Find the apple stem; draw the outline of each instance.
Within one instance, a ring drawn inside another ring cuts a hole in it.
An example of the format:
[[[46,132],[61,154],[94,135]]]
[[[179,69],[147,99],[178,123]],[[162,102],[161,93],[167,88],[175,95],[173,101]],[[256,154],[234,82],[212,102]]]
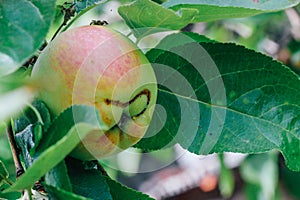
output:
[[[16,177],[17,179],[25,172],[20,160],[19,156],[20,152],[16,144],[15,139],[12,128],[11,122],[9,122],[9,124],[7,126],[7,134],[11,150],[15,166],[16,172]]]

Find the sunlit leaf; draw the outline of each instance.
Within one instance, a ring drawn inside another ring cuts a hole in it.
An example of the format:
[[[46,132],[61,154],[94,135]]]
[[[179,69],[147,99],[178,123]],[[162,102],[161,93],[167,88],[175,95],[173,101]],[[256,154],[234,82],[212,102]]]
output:
[[[237,0],[230,1],[214,0],[189,0],[185,1],[179,0],[170,0],[160,5],[150,0],[137,0],[130,4],[120,6],[118,10],[122,17],[138,39],[147,35],[158,32],[181,29],[191,23],[218,20],[228,18],[236,18],[247,17],[263,13],[272,12],[285,9],[297,5],[300,0],[282,0],[279,2],[276,0],[267,0],[259,1],[245,0],[241,1]]]
[[[147,53],[147,57],[153,64],[159,84],[158,104],[165,108],[165,112],[156,111],[154,115],[154,121],[162,123],[151,124],[155,127],[162,127],[158,133],[154,135],[151,126],[145,137],[137,146],[149,151],[162,148],[178,143],[190,151],[199,154],[204,154],[216,152],[228,152],[259,153],[277,149],[281,151],[286,159],[288,167],[294,170],[300,170],[300,133],[299,129],[300,121],[300,107],[299,103],[300,95],[300,80],[298,76],[285,66],[264,55],[234,44],[204,43],[191,42],[178,47],[173,43],[173,48],[167,49],[153,49]],[[172,45],[163,45],[164,39],[158,47],[167,47]]]
[[[41,46],[48,31],[55,12],[55,0],[2,0],[0,6],[0,25],[1,29],[0,34],[0,77],[16,70]]]
[[[187,0],[183,1],[179,0],[170,0],[162,4],[165,8],[170,8],[176,11],[180,11],[183,9],[196,9],[198,12],[192,22],[209,21],[218,20],[228,18],[235,18],[246,17],[262,13],[278,11],[283,10],[296,5],[300,2],[299,0],[261,0],[257,1],[253,0],[241,0],[243,1],[237,0],[226,1],[218,0]]]

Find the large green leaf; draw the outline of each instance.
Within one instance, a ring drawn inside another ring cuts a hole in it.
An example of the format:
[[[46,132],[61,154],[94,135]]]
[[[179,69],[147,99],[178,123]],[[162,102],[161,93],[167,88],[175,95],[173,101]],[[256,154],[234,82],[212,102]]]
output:
[[[257,1],[253,0],[233,0],[229,1],[219,0],[188,0],[184,1],[178,0],[170,0],[162,4],[165,8],[170,8],[176,11],[180,11],[183,9],[195,9],[199,12],[195,17],[192,22],[209,21],[217,20],[227,18],[235,18],[246,17],[262,13],[268,12],[272,12],[281,10],[297,5],[300,1],[298,0],[261,0]]]
[[[45,175],[45,182],[44,184],[46,188],[47,194],[47,196],[51,199],[58,199],[79,200],[88,200],[88,198],[73,193],[71,182],[69,176],[67,167],[65,163],[65,161],[63,161],[57,165],[52,169]]]
[[[41,140],[36,152],[37,155],[43,152],[44,151],[53,144],[54,144],[63,138],[68,131],[72,129],[75,125],[81,123],[85,123],[94,125],[98,125],[99,119],[99,114],[96,108],[91,106],[77,105],[73,105],[75,106],[70,107],[61,113],[54,121],[45,134]]]
[[[223,7],[233,7],[244,8],[260,10],[271,11],[275,11],[284,9],[297,5],[299,2],[299,0],[243,0],[245,1],[235,0],[226,1],[220,0],[187,0],[183,1],[179,0],[169,0],[162,4],[166,7],[172,7],[180,5],[207,5]]]
[[[69,108],[59,115],[53,122],[41,141],[36,151],[37,158],[21,177],[11,187],[6,190],[7,192],[20,190],[31,187],[36,181],[63,160],[76,146],[87,133],[99,126],[98,121],[98,113],[94,107],[86,106],[74,106]]]
[[[191,22],[198,11],[194,9],[182,9],[180,15],[176,13],[172,10],[165,9],[160,5],[150,0],[139,0],[128,5],[120,6],[118,10],[119,14],[123,17],[127,24],[133,31],[136,37],[140,38],[146,35],[161,31],[181,29]]]
[[[300,170],[300,115],[300,81],[298,76],[285,66],[264,55],[234,44],[208,43],[189,43],[176,47],[176,43],[170,44],[164,44],[164,39],[158,47],[165,49],[153,49],[147,53],[147,57],[152,62],[160,86],[159,90],[158,103],[165,107],[165,112],[156,112],[153,119],[161,122],[159,126],[164,126],[154,137],[151,126],[143,140],[137,146],[147,150],[159,149],[174,143],[179,143],[185,148],[194,153],[203,154],[229,151],[233,152],[254,153],[266,152],[272,149],[277,149],[281,151],[287,160],[287,165],[294,170]],[[152,123],[152,127],[158,125]]]
[[[102,175],[97,169],[93,168],[89,169],[83,162],[75,159],[69,158],[65,160],[68,168],[68,174],[70,178],[74,194],[75,193],[91,199],[98,200],[111,200],[113,199],[111,195],[109,187],[105,179]]]
[[[5,187],[0,186],[0,195],[0,199],[4,199],[7,200],[5,199],[11,200],[20,199],[22,195],[22,193],[18,192],[9,193],[5,193],[5,194],[1,192],[2,191],[6,188],[7,188],[7,186]]]
[[[178,0],[170,0],[160,5],[150,0],[137,0],[131,4],[120,6],[119,9],[119,13],[130,27],[137,38],[139,38],[152,33],[164,31],[181,29],[191,23],[218,20],[228,18],[236,18],[252,16],[257,14],[282,10],[297,5],[300,0],[261,0],[257,2],[250,0],[234,0],[230,1],[216,0],[190,0],[186,1]]]
[[[89,162],[84,162],[71,158],[67,158],[66,161],[68,168],[68,173],[70,177],[74,193],[93,199],[108,200],[114,199],[113,200],[133,199],[146,200],[153,200],[149,196],[140,192],[136,191],[121,184],[113,180],[106,175],[105,177],[93,161]]]
[[[41,45],[48,31],[55,12],[55,0],[3,0],[0,4],[0,25],[1,29],[0,36],[0,76],[14,71],[24,63]]]
[[[67,168],[65,162],[66,161],[62,161],[49,171],[47,173],[45,176],[45,181],[46,185],[56,187],[54,188],[59,188],[65,191],[70,192],[72,191],[72,188],[70,180],[68,174]]]
[[[118,182],[113,180],[108,177],[105,177],[108,185],[109,185],[110,189],[113,199],[114,200],[132,199],[145,200],[153,200],[153,198],[152,198],[147,195],[140,192],[134,190],[125,186]]]
[[[92,200],[84,197],[62,189],[57,187],[46,185],[46,189],[48,193],[48,195],[50,199],[60,199],[77,200]]]

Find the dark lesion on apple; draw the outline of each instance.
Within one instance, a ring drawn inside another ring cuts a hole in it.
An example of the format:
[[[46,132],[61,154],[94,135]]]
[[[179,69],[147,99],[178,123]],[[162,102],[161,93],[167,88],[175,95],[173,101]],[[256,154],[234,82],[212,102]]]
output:
[[[124,108],[128,106],[138,99],[140,97],[144,95],[148,98],[147,99],[146,105],[142,111],[137,114],[133,116],[130,117],[135,118],[143,114],[146,110],[150,102],[151,97],[151,93],[150,90],[146,89],[144,89],[130,100],[131,101],[125,102],[121,102],[117,100],[105,99],[104,102],[108,105],[113,105],[119,107]]]

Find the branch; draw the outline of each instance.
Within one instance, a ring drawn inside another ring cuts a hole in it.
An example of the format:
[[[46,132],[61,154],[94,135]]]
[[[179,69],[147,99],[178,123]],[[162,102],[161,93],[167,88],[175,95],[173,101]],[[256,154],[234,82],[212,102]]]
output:
[[[67,23],[71,18],[75,16],[76,10],[74,6],[75,6],[75,3],[74,3],[67,8],[64,7],[64,6],[69,3],[64,3],[63,7],[62,5],[62,10],[61,10],[64,14],[64,18],[62,23],[56,31],[52,37],[51,40],[52,41],[62,29],[66,24],[67,26]]]
[[[17,147],[15,140],[15,139],[12,128],[11,122],[9,122],[9,124],[7,126],[7,134],[10,146],[12,153],[15,166],[16,170],[16,177],[17,179],[25,172],[20,160],[19,156],[20,152],[20,151]]]

